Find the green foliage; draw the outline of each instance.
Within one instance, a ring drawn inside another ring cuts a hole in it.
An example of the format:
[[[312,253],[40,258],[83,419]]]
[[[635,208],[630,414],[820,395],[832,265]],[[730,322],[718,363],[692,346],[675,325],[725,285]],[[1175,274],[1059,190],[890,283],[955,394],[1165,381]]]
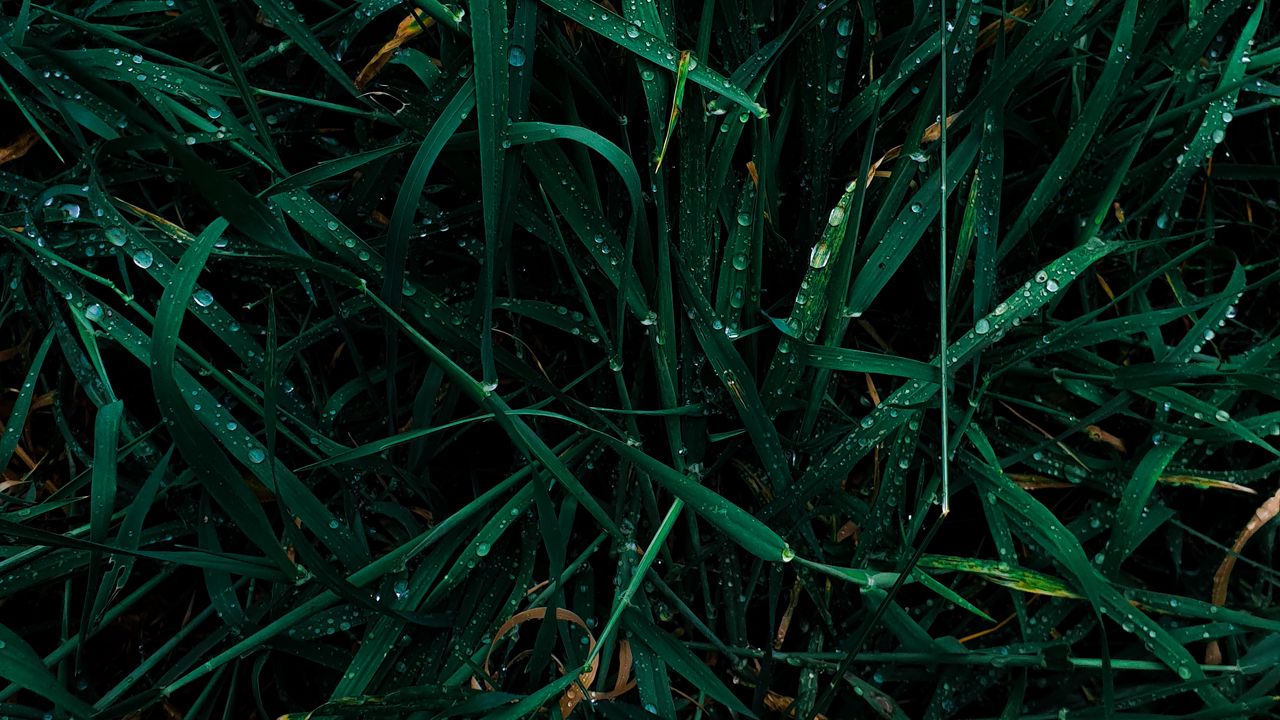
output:
[[[1280,470],[1280,298],[1277,24],[1262,0],[1038,0],[1020,5],[972,1],[566,0],[317,2],[176,0],[29,3],[0,4],[0,322],[0,456],[6,463],[0,491],[0,712],[9,718],[344,717],[858,718],[1261,717],[1276,713],[1280,629],[1270,516],[1231,549]]]

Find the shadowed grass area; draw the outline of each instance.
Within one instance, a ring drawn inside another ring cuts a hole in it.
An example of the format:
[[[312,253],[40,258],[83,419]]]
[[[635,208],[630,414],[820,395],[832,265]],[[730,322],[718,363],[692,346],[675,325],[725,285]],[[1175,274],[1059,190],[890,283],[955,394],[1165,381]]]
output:
[[[408,1],[138,0],[0,4],[0,387],[0,713],[11,718],[832,718],[1273,718],[1280,651],[1274,560],[1280,462],[1278,40],[1274,8],[1259,0],[813,1],[537,0]]]

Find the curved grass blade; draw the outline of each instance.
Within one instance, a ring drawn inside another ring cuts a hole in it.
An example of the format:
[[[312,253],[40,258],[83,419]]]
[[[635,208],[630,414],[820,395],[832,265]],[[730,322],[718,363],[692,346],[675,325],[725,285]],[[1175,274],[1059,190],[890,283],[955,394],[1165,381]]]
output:
[[[19,445],[31,406],[36,386],[55,335],[54,331],[50,331],[41,343],[32,359],[32,364],[13,404],[3,432],[0,436],[0,467],[7,467]]]
[[[404,271],[408,252],[409,237],[419,205],[423,188],[439,154],[447,142],[457,131],[465,117],[476,105],[476,86],[474,78],[469,76],[433,124],[418,149],[401,185],[391,217],[384,256],[385,268],[380,294],[384,302],[395,311],[400,311],[405,285]],[[397,417],[395,373],[388,373],[386,384],[389,418]],[[394,368],[398,361],[398,333],[387,332],[387,366]],[[486,331],[482,337],[490,337]]]
[[[227,223],[219,219],[201,233],[180,262],[172,283],[164,292],[156,317],[151,348],[152,376],[157,402],[171,426],[175,442],[209,492],[262,552],[288,576],[295,576],[298,571],[281,547],[279,540],[261,508],[246,485],[238,480],[239,473],[220,449],[208,442],[209,436],[196,417],[180,389],[175,375],[178,332],[198,278],[217,240],[226,229]]]
[[[43,665],[40,657],[23,638],[6,626],[0,624],[0,642],[4,643],[3,650],[0,654],[0,677],[12,682],[54,702],[73,713],[76,717],[89,718],[95,715],[95,708],[64,688],[61,682],[50,673]]]
[[[677,73],[681,53],[663,39],[609,11],[590,0],[543,0],[548,6],[607,40],[616,43],[625,50],[647,61]],[[710,69],[695,58],[691,58],[688,70],[688,79],[738,104],[758,117],[764,117],[768,112],[744,91],[733,84],[729,79]]]

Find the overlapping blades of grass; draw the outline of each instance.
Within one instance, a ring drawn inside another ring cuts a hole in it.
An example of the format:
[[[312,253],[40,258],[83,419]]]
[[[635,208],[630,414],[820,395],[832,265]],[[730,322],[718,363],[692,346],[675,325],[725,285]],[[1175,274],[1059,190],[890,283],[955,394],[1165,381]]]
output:
[[[67,2],[17,3],[0,25],[0,269],[1,400],[0,595],[8,612],[0,640],[0,701],[9,717],[531,717],[932,717],[1245,717],[1273,711],[1277,684],[1269,527],[1230,547],[1273,484],[1278,461],[1276,285],[1275,29],[1270,4],[1055,0],[1043,3],[707,2],[519,0],[504,2]],[[938,518],[943,458],[951,463],[949,516]],[[1209,572],[1230,555],[1236,567],[1227,586]]]

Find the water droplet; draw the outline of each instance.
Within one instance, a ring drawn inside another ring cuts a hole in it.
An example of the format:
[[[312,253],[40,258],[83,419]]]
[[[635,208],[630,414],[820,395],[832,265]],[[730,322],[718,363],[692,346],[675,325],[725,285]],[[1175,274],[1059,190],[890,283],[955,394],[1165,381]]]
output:
[[[145,269],[149,268],[153,263],[153,255],[148,249],[142,249],[133,254],[132,259],[135,265],[140,268]]]
[[[251,448],[247,454],[247,459],[254,464],[261,464],[265,459],[265,454],[260,448]]]
[[[828,220],[829,226],[836,227],[840,225],[844,221],[845,213],[844,208],[838,204],[837,206],[833,207],[829,215]]]
[[[1059,286],[1057,282],[1053,279],[1049,279],[1046,283],[1046,290],[1049,292],[1056,292],[1059,290]]]
[[[910,211],[913,213],[920,213],[923,209],[922,203],[917,202],[913,202],[910,206]]]
[[[831,252],[828,243],[824,241],[819,241],[811,250],[809,262],[810,267],[817,269],[825,267],[829,261]]]
[[[103,315],[103,310],[100,304],[94,303],[87,307],[84,312],[84,316],[91,321],[97,321],[101,319]]]
[[[513,67],[521,67],[525,64],[526,58],[525,50],[520,45],[513,45],[509,48],[508,57],[508,63]]]
[[[750,225],[751,221],[751,216],[747,213],[744,212],[737,215],[737,221],[738,225],[745,227]]]
[[[1225,410],[1221,410],[1216,411],[1214,416],[1217,421],[1227,423],[1230,419],[1230,414]]]
[[[213,303],[214,299],[211,293],[204,289],[199,289],[193,294],[193,299],[196,304],[201,307],[207,307]]]
[[[126,231],[121,227],[113,227],[106,228],[105,233],[106,239],[113,245],[119,247],[125,245],[127,238]]]
[[[486,556],[490,551],[490,545],[487,543],[479,543],[476,547],[476,554],[481,557]]]
[[[991,328],[990,323],[986,318],[981,318],[975,323],[974,330],[975,334],[980,335],[984,335],[989,332]]]
[[[630,38],[635,39],[640,36],[640,29],[633,25],[629,25],[626,29],[626,35]]]
[[[222,116],[222,110],[216,106],[211,105],[206,108],[206,115],[211,119],[215,120]]]

